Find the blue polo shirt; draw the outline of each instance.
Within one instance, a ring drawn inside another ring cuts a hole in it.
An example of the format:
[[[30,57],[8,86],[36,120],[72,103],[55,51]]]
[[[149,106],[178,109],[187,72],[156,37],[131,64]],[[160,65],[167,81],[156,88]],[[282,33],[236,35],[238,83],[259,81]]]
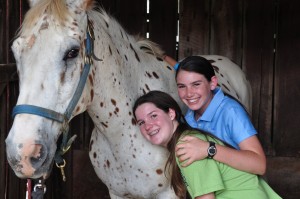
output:
[[[191,127],[206,131],[212,134],[237,149],[239,149],[239,143],[248,138],[252,136],[258,134],[252,123],[249,116],[245,110],[238,102],[233,99],[229,97],[224,95],[223,91],[219,87],[214,90],[214,96],[211,102],[201,117],[196,121],[194,117],[194,111],[188,109],[185,118],[188,123]]]

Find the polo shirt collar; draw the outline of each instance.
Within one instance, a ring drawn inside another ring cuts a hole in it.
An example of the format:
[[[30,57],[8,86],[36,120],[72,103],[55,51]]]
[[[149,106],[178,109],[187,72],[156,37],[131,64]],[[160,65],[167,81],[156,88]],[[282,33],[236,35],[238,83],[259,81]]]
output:
[[[211,121],[217,110],[225,96],[220,87],[217,87],[214,91],[213,89],[214,96],[212,100],[207,108],[204,112],[202,116],[198,119],[205,121]]]

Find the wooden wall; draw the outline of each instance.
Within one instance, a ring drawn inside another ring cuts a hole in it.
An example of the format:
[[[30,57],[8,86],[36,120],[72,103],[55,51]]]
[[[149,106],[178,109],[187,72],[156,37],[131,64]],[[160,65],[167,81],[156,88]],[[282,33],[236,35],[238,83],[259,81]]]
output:
[[[296,0],[285,1],[281,0],[181,0],[179,4],[175,1],[163,0],[150,0],[150,13],[146,12],[147,0],[99,0],[98,2],[110,13],[118,19],[128,32],[145,36],[146,32],[149,32],[150,39],[160,44],[167,54],[180,59],[189,55],[204,54],[217,54],[227,56],[238,64],[246,73],[252,85],[253,101],[252,120],[259,133],[259,137],[268,156],[268,171],[266,177],[272,187],[286,199],[300,199],[300,146],[298,142],[300,135],[297,124],[300,120],[300,106],[297,100],[300,96],[300,73],[298,57],[300,50],[300,1]],[[18,93],[18,85],[14,62],[10,48],[15,32],[19,26],[28,7],[27,3],[21,0],[12,1],[8,0],[2,0],[0,5],[0,131],[0,198],[25,198],[25,185],[26,181],[16,178],[6,161],[4,141],[10,128],[12,121],[10,116],[12,107],[15,105]],[[106,188],[96,176],[88,158],[88,147],[92,124],[87,114],[83,114],[73,119],[71,126],[71,133],[79,135],[71,151],[67,154],[66,183],[62,182],[59,170],[54,167],[51,177],[46,181],[48,191],[45,198],[109,198]],[[176,35],[179,35],[179,43],[176,42]],[[177,31],[177,20],[179,20],[179,31]]]

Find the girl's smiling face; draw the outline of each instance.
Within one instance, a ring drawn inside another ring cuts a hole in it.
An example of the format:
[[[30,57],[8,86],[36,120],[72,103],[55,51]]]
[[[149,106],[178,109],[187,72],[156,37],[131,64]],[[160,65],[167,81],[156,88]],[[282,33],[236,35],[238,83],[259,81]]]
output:
[[[143,136],[149,141],[153,144],[162,146],[166,147],[168,143],[172,137],[178,125],[177,121],[174,119],[176,115],[174,110],[170,109],[168,113],[167,113],[160,109],[156,107],[153,103],[148,103],[148,102],[138,106],[135,112],[137,123]]]
[[[217,80],[215,76],[213,76],[210,82],[206,79],[204,75],[195,72],[191,72],[183,70],[180,70],[177,75],[176,81],[177,83],[178,94],[181,99],[190,109],[196,111],[199,116],[203,114],[206,108],[207,108],[213,97],[213,95],[212,91],[216,88],[217,84]]]

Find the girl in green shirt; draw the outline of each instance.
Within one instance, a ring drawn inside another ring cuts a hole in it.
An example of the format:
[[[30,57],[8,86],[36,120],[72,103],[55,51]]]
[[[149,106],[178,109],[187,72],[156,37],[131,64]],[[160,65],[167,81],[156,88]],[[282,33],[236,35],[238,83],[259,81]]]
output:
[[[149,141],[153,144],[165,147],[169,150],[170,155],[167,161],[165,169],[171,172],[171,184],[176,194],[180,198],[184,198],[186,188],[193,199],[252,199],[278,199],[280,198],[263,179],[259,176],[235,169],[220,162],[215,161],[212,157],[215,152],[214,144],[224,145],[221,141],[207,133],[191,128],[186,122],[179,106],[175,100],[169,94],[159,91],[151,91],[136,100],[133,109],[134,116],[142,134]],[[181,167],[175,154],[175,148],[182,138],[187,135],[197,137],[200,139],[210,142],[212,146],[208,152],[208,158],[197,161],[186,167]]]

